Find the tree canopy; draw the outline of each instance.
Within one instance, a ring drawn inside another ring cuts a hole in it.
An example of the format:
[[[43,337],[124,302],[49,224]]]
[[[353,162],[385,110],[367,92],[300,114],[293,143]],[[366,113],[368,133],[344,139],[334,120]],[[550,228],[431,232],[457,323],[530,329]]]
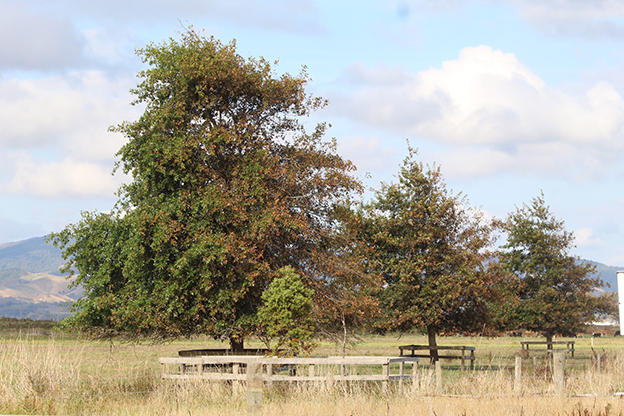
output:
[[[613,296],[596,296],[594,290],[605,285],[599,277],[594,277],[595,267],[588,263],[582,263],[578,257],[570,255],[570,251],[574,246],[574,235],[566,230],[564,222],[557,219],[546,204],[543,194],[510,214],[501,226],[507,237],[506,243],[501,247],[503,267],[516,276],[508,287],[507,301],[500,310],[501,318],[509,325],[543,333],[550,341],[555,334],[569,334],[577,332],[587,323],[595,320],[597,314],[614,312],[615,305]]]
[[[488,248],[492,241],[491,228],[479,212],[470,208],[464,197],[448,192],[438,166],[427,167],[415,160],[416,151],[411,149],[403,164],[396,183],[384,184],[371,203],[364,206],[360,212],[363,237],[369,248],[369,270],[382,275],[386,285],[377,292],[383,314],[377,324],[390,330],[406,331],[418,328],[429,334],[430,347],[436,345],[435,335],[442,331],[469,330],[478,329],[488,318],[488,301],[493,295],[494,275],[487,271],[487,262],[491,254]],[[437,357],[437,351],[431,350],[432,357]]]
[[[110,213],[84,213],[81,221],[52,236],[68,260],[64,271],[79,274],[76,283],[85,287],[85,295],[72,306],[73,314],[68,324],[103,334],[137,334],[171,337],[200,334],[232,340],[233,346],[241,347],[243,339],[255,331],[262,294],[283,266],[292,266],[308,287],[313,289],[319,306],[341,296],[336,292],[362,282],[355,266],[343,264],[350,261],[340,224],[350,211],[345,208],[353,194],[361,192],[361,185],[354,175],[354,166],[336,153],[335,141],[324,141],[325,124],[317,125],[312,133],[306,133],[301,119],[326,105],[324,100],[306,94],[307,74],[277,76],[271,64],[263,59],[245,59],[236,53],[235,43],[225,44],[189,30],[176,39],[137,50],[148,68],[138,74],[142,80],[133,91],[137,104],[145,104],[145,111],[137,121],[120,124],[112,130],[123,133],[129,141],[118,151],[119,165],[133,180],[119,189],[119,201]]]

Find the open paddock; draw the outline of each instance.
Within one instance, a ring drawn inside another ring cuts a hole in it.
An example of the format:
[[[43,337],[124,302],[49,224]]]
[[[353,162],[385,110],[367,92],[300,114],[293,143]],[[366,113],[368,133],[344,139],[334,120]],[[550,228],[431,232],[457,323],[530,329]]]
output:
[[[487,338],[441,337],[438,343],[446,345],[470,345],[475,347],[475,370],[461,370],[458,361],[442,361],[442,384],[437,386],[435,370],[424,361],[418,365],[418,388],[398,389],[399,383],[390,381],[386,392],[379,388],[380,381],[356,383],[334,383],[329,389],[327,383],[278,383],[264,392],[263,415],[297,415],[316,416],[421,414],[426,415],[600,415],[624,415],[624,400],[619,393],[624,391],[624,339],[604,337],[594,339],[576,338],[575,357],[567,359],[565,392],[560,396],[554,390],[550,364],[546,352],[522,361],[522,387],[515,391],[514,380],[515,357],[521,354],[521,337]],[[206,339],[195,339],[163,344],[125,344],[88,341],[56,335],[36,337],[21,335],[0,338],[0,414],[42,414],[73,415],[89,413],[119,415],[240,415],[246,412],[245,387],[235,388],[232,383],[163,379],[159,357],[175,357],[181,349],[226,348],[225,344]],[[399,345],[426,343],[425,337],[414,335],[388,335],[384,337],[367,336],[347,349],[348,356],[399,357]],[[341,355],[342,345],[322,343],[315,353],[322,356]],[[597,369],[595,357],[600,354],[602,369]],[[249,347],[262,347],[260,342],[251,340]]]

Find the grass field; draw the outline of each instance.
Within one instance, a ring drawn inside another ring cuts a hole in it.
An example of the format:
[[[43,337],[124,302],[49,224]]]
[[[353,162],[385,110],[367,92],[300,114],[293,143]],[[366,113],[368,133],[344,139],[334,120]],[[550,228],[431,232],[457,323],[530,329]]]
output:
[[[458,362],[443,362],[442,388],[436,388],[434,373],[427,365],[421,365],[418,389],[392,390],[385,396],[375,384],[323,386],[300,385],[294,386],[279,386],[264,392],[263,415],[357,416],[367,415],[624,415],[624,398],[616,393],[624,392],[624,338],[577,338],[575,358],[566,360],[566,394],[556,395],[550,379],[550,368],[543,352],[537,353],[537,367],[532,359],[524,360],[522,391],[514,391],[514,357],[520,353],[520,338],[441,337],[439,345],[468,345],[476,347],[476,371],[460,371]],[[227,347],[215,341],[201,338],[164,344],[124,344],[81,340],[56,334],[42,336],[31,330],[30,335],[5,332],[0,339],[0,414],[64,415],[104,414],[127,415],[229,415],[247,414],[246,393],[243,387],[196,381],[176,382],[162,379],[158,358],[177,355],[178,350]],[[381,337],[367,336],[347,350],[348,355],[398,356],[398,345],[426,343],[425,337],[414,335]],[[315,355],[342,355],[342,346],[321,342]],[[592,359],[596,354],[602,354],[603,369],[600,373],[593,367]],[[262,346],[252,340],[248,346]]]

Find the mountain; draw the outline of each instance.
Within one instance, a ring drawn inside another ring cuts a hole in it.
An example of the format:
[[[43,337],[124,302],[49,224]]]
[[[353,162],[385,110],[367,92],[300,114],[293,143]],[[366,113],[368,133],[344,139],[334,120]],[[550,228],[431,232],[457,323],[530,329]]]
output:
[[[37,237],[22,241],[9,243],[0,245],[0,270],[13,269],[23,270],[32,273],[49,273],[59,275],[58,269],[64,262],[61,255],[61,251],[51,244],[46,244],[43,237]]]
[[[616,292],[618,291],[617,282],[617,271],[624,271],[624,267],[620,267],[608,266],[601,263],[596,262],[589,260],[583,260],[582,261],[595,265],[597,270],[597,274],[599,274],[601,279],[611,287],[604,287],[603,289],[607,291]]]
[[[59,273],[59,267],[64,263],[60,250],[44,241],[45,237],[38,237],[22,241],[9,243],[0,245],[0,316],[22,318],[58,320],[70,314],[63,306],[81,296],[84,291],[80,288],[69,288],[69,281]]]

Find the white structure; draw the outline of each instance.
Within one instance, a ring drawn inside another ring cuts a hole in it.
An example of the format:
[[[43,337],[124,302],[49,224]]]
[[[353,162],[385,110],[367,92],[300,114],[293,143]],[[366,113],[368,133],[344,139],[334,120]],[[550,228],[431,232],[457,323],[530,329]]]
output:
[[[619,307],[620,335],[624,335],[623,327],[624,323],[624,271],[618,271],[617,274],[618,299]]]

